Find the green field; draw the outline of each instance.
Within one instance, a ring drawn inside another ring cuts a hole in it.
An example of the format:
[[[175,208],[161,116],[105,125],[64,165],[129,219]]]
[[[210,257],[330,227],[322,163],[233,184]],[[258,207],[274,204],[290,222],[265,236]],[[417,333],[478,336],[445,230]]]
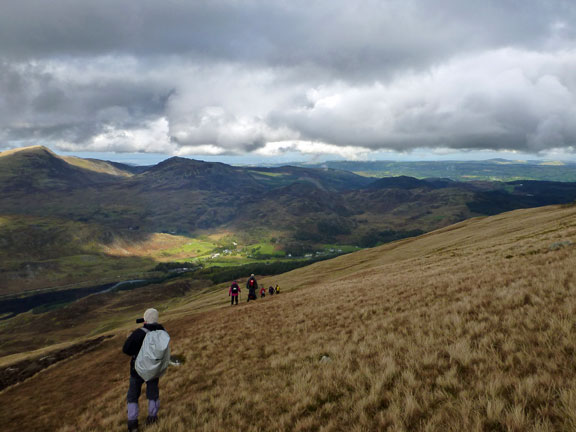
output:
[[[357,251],[362,248],[358,247],[360,246],[350,245],[326,244],[324,244],[319,247],[323,250],[329,252],[334,251],[338,253],[348,253]]]
[[[187,255],[191,258],[196,257],[203,257],[211,253],[216,248],[220,245],[212,241],[203,239],[193,238],[189,238],[187,243],[181,246],[174,248],[163,250],[158,254],[163,258],[169,258],[175,256]],[[179,258],[180,261],[187,259],[185,258]]]

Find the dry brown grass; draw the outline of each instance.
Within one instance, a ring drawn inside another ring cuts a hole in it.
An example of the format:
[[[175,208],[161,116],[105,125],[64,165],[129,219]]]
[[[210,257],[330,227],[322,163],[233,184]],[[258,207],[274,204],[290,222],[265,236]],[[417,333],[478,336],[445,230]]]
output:
[[[227,300],[226,295],[204,294],[177,309],[165,323],[173,338],[173,353],[185,356],[186,364],[170,370],[161,381],[161,422],[145,431],[520,431],[576,431],[576,246],[550,250],[552,242],[576,239],[576,208],[546,208],[518,211],[489,218],[471,220],[426,235],[324,262],[277,277],[284,294],[240,306],[204,310]],[[29,380],[0,393],[0,415],[7,430],[19,430],[28,425],[32,430],[87,431],[112,431],[124,429],[128,360],[119,352],[122,337],[103,345],[97,353],[60,363]],[[53,399],[45,397],[48,388],[66,393]],[[38,415],[26,416],[28,404],[38,407]],[[319,363],[324,354],[333,360],[328,363]]]

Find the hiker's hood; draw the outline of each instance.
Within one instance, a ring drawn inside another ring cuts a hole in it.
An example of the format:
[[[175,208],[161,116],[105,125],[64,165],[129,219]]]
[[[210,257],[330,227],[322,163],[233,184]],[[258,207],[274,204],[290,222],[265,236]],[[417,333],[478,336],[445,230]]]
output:
[[[159,314],[157,310],[153,308],[148,308],[144,313],[143,317],[146,323],[157,323],[159,318]]]

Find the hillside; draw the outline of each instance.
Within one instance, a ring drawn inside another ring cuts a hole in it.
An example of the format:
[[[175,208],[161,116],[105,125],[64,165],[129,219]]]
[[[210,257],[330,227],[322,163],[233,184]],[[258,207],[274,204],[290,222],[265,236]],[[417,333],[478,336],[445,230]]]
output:
[[[241,430],[324,431],[375,430],[418,431],[460,431],[471,430],[546,431],[573,430],[576,425],[576,370],[573,365],[576,348],[576,254],[576,206],[520,210],[491,217],[471,219],[415,238],[407,239],[316,264],[280,276],[261,280],[265,285],[278,282],[284,291],[281,295],[230,308],[225,289],[193,294],[189,298],[162,311],[161,317],[172,336],[173,353],[184,357],[184,365],[170,369],[161,382],[161,422],[146,431],[234,431]],[[115,336],[98,344],[89,354],[81,352],[0,393],[0,413],[4,430],[123,431],[128,362],[119,349],[132,324],[126,316],[126,325],[107,332]],[[20,355],[1,360],[3,366],[27,356]],[[33,355],[50,356],[48,349]],[[31,417],[29,406],[37,407]]]

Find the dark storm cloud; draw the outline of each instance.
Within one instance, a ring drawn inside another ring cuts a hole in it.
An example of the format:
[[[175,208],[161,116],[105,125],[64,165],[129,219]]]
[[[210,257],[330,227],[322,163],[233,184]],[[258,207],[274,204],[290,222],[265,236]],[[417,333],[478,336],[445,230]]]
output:
[[[323,65],[345,73],[347,69],[395,68],[397,64],[403,65],[420,64],[423,60],[432,61],[440,56],[473,49],[483,49],[504,46],[541,46],[548,38],[551,24],[559,20],[570,22],[576,18],[574,7],[566,0],[487,0],[480,2],[463,2],[459,0],[428,1],[366,0],[359,2],[339,1],[201,0],[197,1],[177,0],[164,1],[150,0],[51,0],[4,0],[0,17],[0,53],[17,58],[49,58],[53,56],[95,56],[113,53],[139,56],[175,54],[222,61],[261,62],[276,64],[310,63]]]
[[[480,2],[412,0],[317,1],[225,0],[98,0],[3,0],[0,15],[0,139],[6,147],[45,140],[66,149],[166,151],[177,154],[195,153],[225,154],[259,151],[269,155],[284,149],[330,151],[352,147],[367,151],[386,148],[402,151],[417,147],[516,149],[536,152],[555,147],[572,148],[576,137],[571,116],[576,112],[575,39],[576,6],[572,0],[487,0]]]
[[[134,129],[163,114],[166,101],[172,91],[167,85],[148,80],[140,82],[131,76],[120,76],[92,79],[88,77],[80,81],[67,78],[57,71],[48,71],[46,67],[42,67],[31,64],[15,66],[5,62],[0,65],[0,127],[3,131],[2,138],[6,140],[27,143],[44,140],[57,142],[64,141],[83,143],[111,125],[119,128]]]

